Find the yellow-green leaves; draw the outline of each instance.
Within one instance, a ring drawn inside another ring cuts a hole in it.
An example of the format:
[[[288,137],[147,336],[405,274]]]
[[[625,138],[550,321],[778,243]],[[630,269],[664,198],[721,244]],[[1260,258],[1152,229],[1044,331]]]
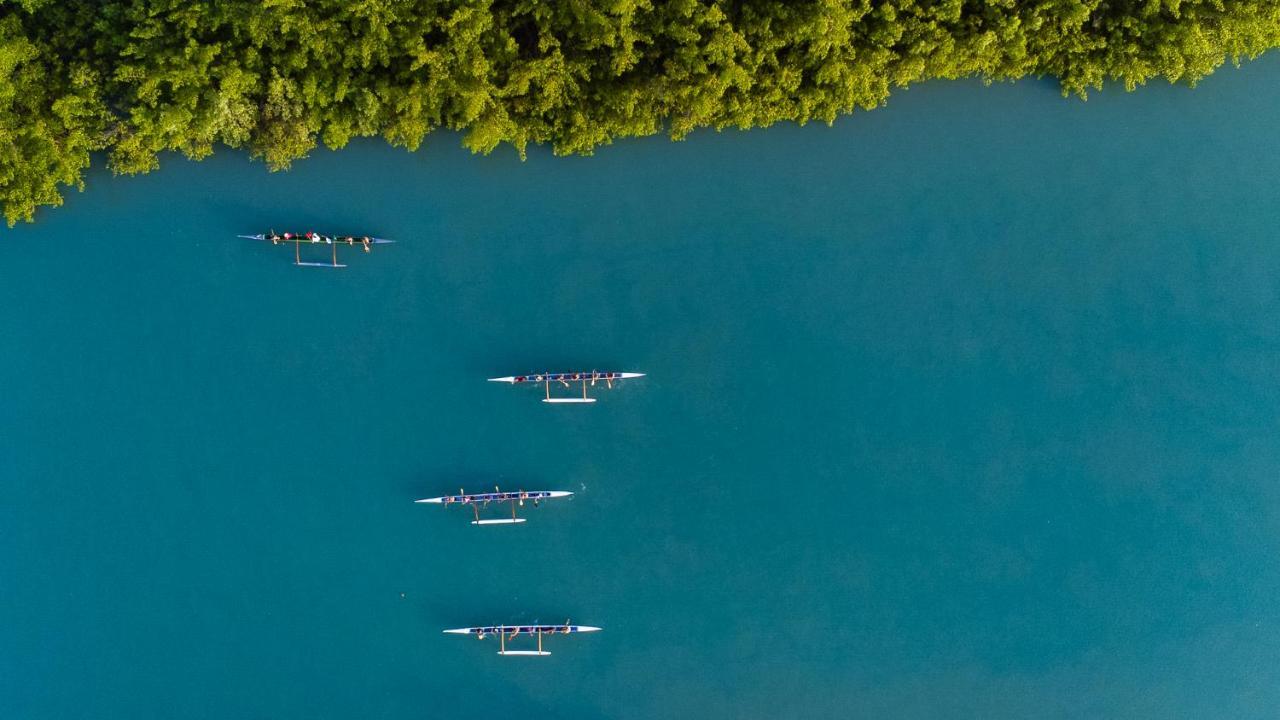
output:
[[[893,88],[928,79],[977,76],[990,81],[1033,75],[1055,75],[1066,94],[1080,95],[1111,81],[1132,89],[1155,77],[1193,84],[1227,60],[1238,61],[1280,44],[1280,4],[1253,0],[779,0],[100,0],[87,12],[81,3],[29,1],[0,5],[0,198],[9,222],[31,218],[38,205],[57,205],[60,186],[77,185],[93,151],[104,150],[117,173],[153,170],[165,150],[200,159],[220,145],[246,149],[273,169],[285,169],[320,142],[336,150],[354,138],[380,135],[393,144],[414,150],[437,127],[461,130],[465,146],[482,153],[507,145],[522,155],[530,142],[550,145],[557,154],[588,153],[614,139],[663,132],[678,140],[697,128],[758,127],[781,121],[833,121],[842,114],[883,105]]]

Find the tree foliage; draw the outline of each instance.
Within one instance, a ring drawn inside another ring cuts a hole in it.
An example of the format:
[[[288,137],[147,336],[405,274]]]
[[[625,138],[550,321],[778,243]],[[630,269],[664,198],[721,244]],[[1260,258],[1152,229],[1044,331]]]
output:
[[[833,122],[839,115],[884,104],[892,88],[931,78],[981,77],[989,81],[1044,74],[1059,77],[1064,93],[1082,95],[1113,80],[1131,89],[1155,77],[1193,84],[1223,63],[1261,54],[1280,40],[1280,3],[1255,0],[352,0],[0,0],[0,191],[8,223],[31,218],[37,206],[60,204],[60,186],[79,184],[93,152],[104,151],[113,170],[130,174],[154,169],[163,150],[203,158],[218,144],[246,149],[273,169],[286,168],[321,142],[336,149],[355,137],[381,135],[393,144],[414,150],[437,127],[461,130],[467,147],[485,153],[507,142],[523,155],[528,143],[547,143],[558,153],[587,153],[615,138],[667,132],[677,140],[698,127],[758,127],[785,120]]]

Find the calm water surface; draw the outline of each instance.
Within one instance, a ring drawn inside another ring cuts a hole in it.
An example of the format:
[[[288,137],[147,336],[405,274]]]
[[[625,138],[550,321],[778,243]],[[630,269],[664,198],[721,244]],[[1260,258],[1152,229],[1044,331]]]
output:
[[[414,155],[367,141],[274,175],[232,151],[195,165],[170,156],[159,173],[128,179],[94,171],[86,191],[0,242],[0,717],[23,718],[769,718],[1274,717],[1280,702],[1280,292],[1280,144],[1280,59],[1273,56],[1188,89],[1164,85],[1065,102],[1051,83],[928,85],[897,94],[886,109],[824,125],[622,142],[590,158],[470,156],[445,134]],[[269,227],[377,234],[402,240],[335,272],[292,268],[289,250],[233,239]],[[471,528],[465,511],[413,505],[412,498],[491,486],[572,489],[576,497],[531,511],[524,527]],[[545,407],[535,391],[485,384],[484,377],[565,366],[648,371],[591,407]],[[440,635],[445,626],[562,620],[605,626],[600,634],[548,640],[550,659],[498,658],[495,643]]]

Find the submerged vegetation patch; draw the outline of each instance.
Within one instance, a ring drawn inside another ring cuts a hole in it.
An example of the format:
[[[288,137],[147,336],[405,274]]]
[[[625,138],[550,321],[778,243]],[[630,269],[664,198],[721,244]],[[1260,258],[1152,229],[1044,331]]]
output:
[[[92,152],[104,151],[114,172],[139,174],[158,167],[157,153],[176,150],[195,160],[207,156],[218,143],[246,149],[273,169],[285,168],[321,143],[338,149],[355,137],[380,135],[394,145],[414,149],[437,127],[461,130],[467,147],[485,153],[506,142],[522,153],[529,143],[547,143],[558,153],[587,153],[615,138],[667,132],[677,140],[698,127],[760,127],[779,121],[824,121],[884,103],[893,88],[928,79],[976,76],[992,81],[1044,74],[1060,79],[1064,93],[1080,95],[1115,80],[1131,89],[1156,76],[1193,84],[1226,61],[1256,56],[1280,40],[1280,3],[1255,0],[764,0],[106,0],[0,0],[0,191],[8,223],[31,219],[38,205],[60,205],[62,186],[80,186]]]

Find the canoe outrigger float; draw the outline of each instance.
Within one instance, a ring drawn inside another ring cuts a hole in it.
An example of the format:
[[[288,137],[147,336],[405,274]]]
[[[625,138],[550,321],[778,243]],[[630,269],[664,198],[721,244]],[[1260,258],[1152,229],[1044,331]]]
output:
[[[517,517],[517,507],[523,507],[526,500],[531,501],[536,508],[542,500],[570,497],[574,493],[566,491],[501,491],[495,485],[495,492],[489,493],[467,494],[461,489],[458,495],[445,496],[415,500],[415,503],[441,504],[446,506],[454,504],[469,505],[473,508],[475,519],[470,523],[474,525],[516,524],[525,522],[524,518]],[[481,519],[479,512],[481,506],[487,507],[490,502],[511,502],[511,518]]]
[[[295,243],[295,266],[340,268],[347,266],[337,262],[337,247],[344,244],[351,246],[360,245],[366,253],[371,252],[372,245],[393,244],[394,240],[364,236],[360,237],[350,236],[328,236],[310,232],[300,234],[287,232],[279,235],[273,231],[266,234],[250,235],[238,235],[239,238],[271,242],[275,245],[282,243]],[[302,262],[300,256],[300,248],[303,243],[314,244],[326,244],[332,246],[332,261],[328,263],[314,262]]]
[[[500,642],[499,655],[528,656],[548,656],[552,653],[542,650],[542,635],[550,635],[593,632],[600,631],[600,627],[571,625],[567,619],[564,625],[499,625],[450,629],[443,630],[447,634],[472,635],[482,640],[491,635],[498,635]],[[507,650],[504,644],[522,634],[535,636],[537,640],[537,650]]]
[[[546,389],[546,395],[542,402],[551,403],[593,403],[597,400],[588,396],[588,382],[592,388],[600,381],[606,382],[608,388],[612,389],[614,381],[643,377],[645,373],[623,372],[603,372],[595,370],[588,372],[549,373],[490,378],[489,382],[503,382],[515,385],[528,384],[544,384]],[[552,382],[558,382],[566,387],[571,387],[570,383],[582,382],[582,397],[552,397],[550,391]]]

